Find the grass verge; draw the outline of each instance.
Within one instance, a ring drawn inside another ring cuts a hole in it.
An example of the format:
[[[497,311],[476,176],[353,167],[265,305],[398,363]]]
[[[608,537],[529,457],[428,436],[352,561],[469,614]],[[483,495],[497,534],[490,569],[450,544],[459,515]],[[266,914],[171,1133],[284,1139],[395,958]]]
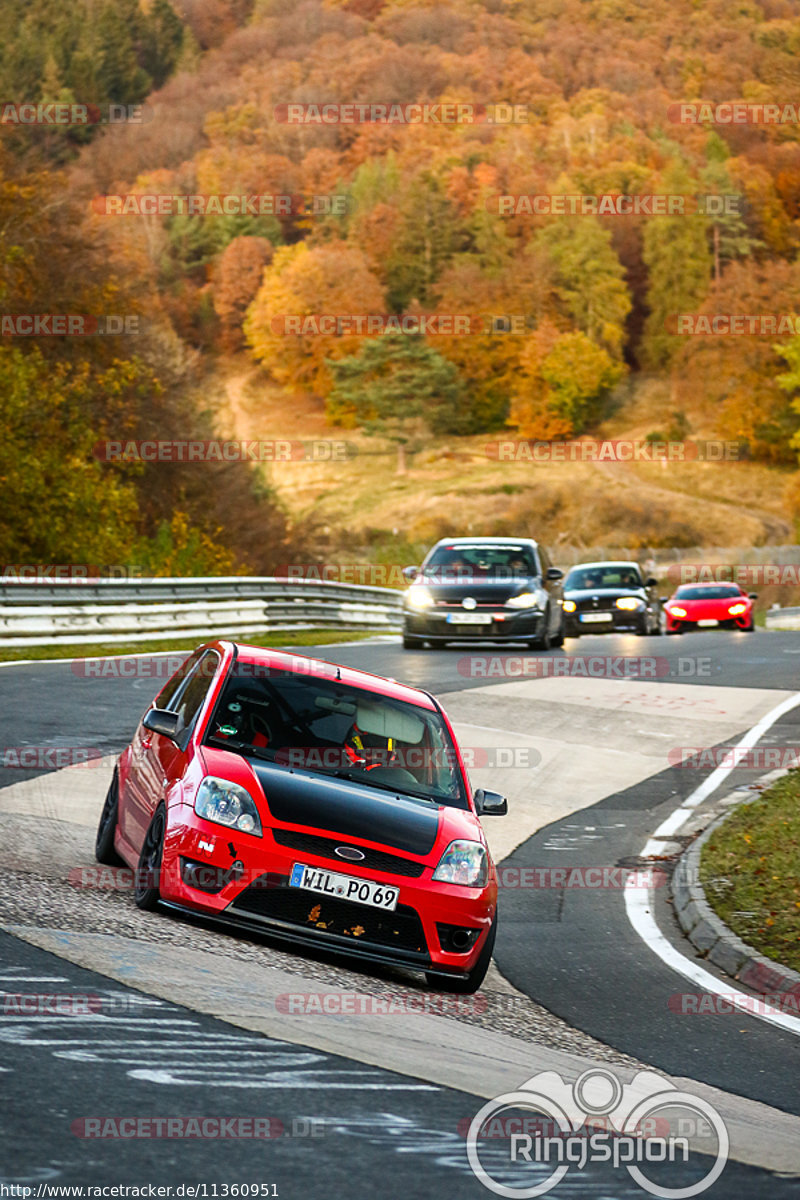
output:
[[[793,770],[754,801],[739,807],[720,825],[703,847],[699,874],[708,901],[719,916],[739,937],[768,958],[800,971],[800,871],[797,866],[800,855],[800,770]]]
[[[182,639],[121,643],[65,644],[4,649],[0,646],[0,662],[124,656],[163,652],[191,651],[203,642],[202,638]],[[263,645],[271,647],[300,647],[357,641],[374,636],[374,631],[344,631],[340,629],[317,630],[262,634],[245,634],[240,637],[234,632],[224,636],[249,645]]]

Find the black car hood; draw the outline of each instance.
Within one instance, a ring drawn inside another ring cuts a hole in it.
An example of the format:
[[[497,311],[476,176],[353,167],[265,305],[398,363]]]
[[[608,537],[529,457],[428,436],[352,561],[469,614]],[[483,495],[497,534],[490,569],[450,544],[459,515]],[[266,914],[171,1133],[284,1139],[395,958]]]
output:
[[[276,821],[309,827],[319,831],[368,840],[419,856],[427,856],[435,846],[440,820],[439,808],[436,804],[386,791],[353,781],[301,771],[293,771],[249,760],[262,789],[270,812]]]
[[[564,590],[564,598],[578,601],[595,596],[602,598],[613,598],[631,596],[644,601],[648,600],[648,594],[645,588],[635,588],[614,587],[610,588],[590,588],[578,589],[568,588]]]
[[[541,581],[537,578],[503,578],[495,579],[482,577],[446,582],[435,575],[428,577],[421,575],[418,582],[426,586],[435,600],[457,604],[467,597],[472,597],[480,603],[501,605],[514,596],[541,588]]]

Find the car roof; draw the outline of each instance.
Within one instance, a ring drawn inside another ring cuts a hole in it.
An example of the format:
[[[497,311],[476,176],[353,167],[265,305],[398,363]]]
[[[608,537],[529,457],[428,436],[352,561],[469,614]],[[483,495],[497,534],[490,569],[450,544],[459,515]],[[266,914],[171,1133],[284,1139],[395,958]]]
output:
[[[714,588],[722,586],[726,586],[738,588],[742,590],[739,584],[731,580],[721,580],[713,581],[706,580],[697,582],[687,581],[679,585],[680,588],[687,587],[703,589],[706,588]]]
[[[576,569],[591,568],[595,569],[621,567],[639,569],[639,564],[633,560],[615,560],[613,561],[591,562],[584,562],[576,564],[569,571]]]
[[[432,547],[432,551],[442,546],[511,546],[520,545],[537,547],[539,543],[535,539],[524,537],[501,537],[479,536],[477,537],[464,537],[442,538]]]
[[[432,696],[426,691],[375,674],[295,653],[240,643],[223,641],[216,643],[208,643],[222,649],[233,649],[237,661],[290,670],[297,669],[298,661],[320,668],[321,677],[338,680],[345,684],[406,702],[431,711],[438,711],[438,707]],[[312,673],[301,669],[298,674]]]

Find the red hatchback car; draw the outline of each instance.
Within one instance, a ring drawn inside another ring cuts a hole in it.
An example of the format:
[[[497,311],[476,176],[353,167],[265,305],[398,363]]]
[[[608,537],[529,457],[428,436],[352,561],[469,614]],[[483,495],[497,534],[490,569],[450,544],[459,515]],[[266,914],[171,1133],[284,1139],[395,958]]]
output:
[[[664,603],[667,634],[676,634],[688,630],[708,628],[724,628],[754,631],[753,602],[758,596],[754,593],[747,595],[736,583],[710,582],[683,585]]]
[[[450,722],[436,699],[428,693],[371,674],[291,654],[217,641],[197,649],[158,694],[119,760],[100,817],[95,854],[103,864],[122,860],[135,869],[135,900],[140,908],[166,907],[201,914],[240,927],[424,971],[430,982],[449,991],[471,992],[478,988],[488,968],[497,927],[497,878],[479,817],[507,812],[506,799],[497,793],[471,788]]]

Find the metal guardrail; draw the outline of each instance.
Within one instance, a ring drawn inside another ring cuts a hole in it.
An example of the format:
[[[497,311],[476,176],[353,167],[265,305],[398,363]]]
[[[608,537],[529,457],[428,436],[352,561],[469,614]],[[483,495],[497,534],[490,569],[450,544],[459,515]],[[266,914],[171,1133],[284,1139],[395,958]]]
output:
[[[767,611],[765,615],[765,624],[767,629],[784,630],[800,630],[800,607],[787,607],[785,608],[775,608]]]
[[[287,581],[269,577],[168,578],[137,581],[111,579],[86,582],[4,583],[0,586],[0,648],[65,644],[114,643],[262,633],[272,630],[297,631],[319,628],[362,629],[390,633],[401,629],[401,593],[394,589],[330,582]]]
[[[7,578],[0,582],[0,648],[56,644],[117,643],[219,635],[334,628],[396,632],[401,628],[401,592],[393,588],[320,580],[235,576],[231,577],[126,579],[89,577],[84,581],[56,578],[34,582]],[[719,548],[631,549],[616,547],[578,547],[554,546],[554,560],[566,569],[577,561],[628,559],[652,562],[656,574],[663,574],[670,564],[691,562],[733,564],[800,564],[800,545]],[[800,628],[800,610],[784,609],[767,614],[767,628]]]

